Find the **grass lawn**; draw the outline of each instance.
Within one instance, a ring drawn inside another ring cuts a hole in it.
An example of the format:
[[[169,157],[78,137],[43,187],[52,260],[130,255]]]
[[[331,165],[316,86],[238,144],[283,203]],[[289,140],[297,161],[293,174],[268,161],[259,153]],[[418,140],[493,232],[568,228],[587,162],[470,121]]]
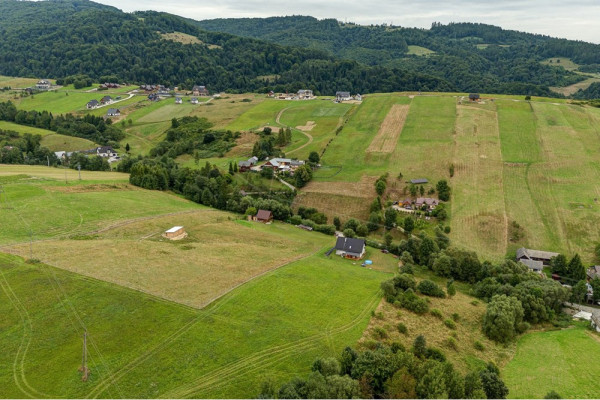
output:
[[[88,93],[84,92],[57,90],[59,91],[51,91],[40,93],[26,97],[16,103],[17,109],[43,111],[49,111],[56,115],[85,110],[88,102],[93,99],[98,99],[105,95],[94,92]]]
[[[509,398],[542,398],[553,389],[563,398],[600,398],[600,382],[597,378],[600,373],[600,365],[597,361],[600,356],[600,337],[587,329],[588,323],[578,323],[576,327],[555,331],[531,333],[524,336],[518,341],[516,355],[512,360],[502,371],[502,376],[510,391]]]
[[[95,143],[89,140],[81,138],[58,134],[49,130],[25,126],[5,121],[0,121],[0,129],[14,131],[23,134],[28,133],[42,136],[41,145],[53,151],[67,151],[86,150],[96,147]]]
[[[11,77],[7,76],[0,76],[0,87],[22,88],[30,87],[35,85],[40,79],[30,78]]]
[[[278,385],[295,375],[308,373],[313,360],[320,356],[336,356],[346,346],[355,344],[368,322],[371,313],[379,299],[379,283],[390,275],[359,267],[336,257],[331,259],[318,255],[293,263],[252,281],[230,293],[204,310],[194,310],[134,291],[43,265],[28,265],[16,258],[3,256],[0,266],[0,316],[0,344],[3,350],[0,355],[0,397],[123,397],[127,398],[164,397],[250,398],[256,396],[264,379],[273,379]],[[81,362],[81,343],[84,328],[88,333],[88,359],[92,374],[84,385],[77,370]]]
[[[435,51],[433,51],[427,48],[419,46],[413,45],[409,45],[407,54],[411,55],[424,56],[428,56],[432,54],[435,54]]]

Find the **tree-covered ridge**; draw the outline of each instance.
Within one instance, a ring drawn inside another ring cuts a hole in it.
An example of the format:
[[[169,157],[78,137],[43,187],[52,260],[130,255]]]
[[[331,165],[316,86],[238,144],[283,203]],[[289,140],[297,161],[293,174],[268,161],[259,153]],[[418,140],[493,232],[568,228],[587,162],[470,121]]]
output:
[[[421,89],[445,91],[455,88],[443,79],[435,78],[416,72],[403,72],[392,69],[373,69],[351,61],[338,61],[321,50],[292,48],[253,39],[237,37],[228,34],[203,31],[183,18],[159,12],[142,12],[127,14],[112,8],[79,7],[75,9],[68,4],[95,4],[86,1],[30,2],[7,1],[0,3],[0,14],[18,16],[15,20],[8,18],[0,20],[0,29],[3,39],[0,43],[0,69],[5,75],[60,78],[82,73],[96,79],[109,75],[124,81],[140,83],[159,83],[169,86],[177,85],[188,88],[196,84],[204,84],[212,90],[251,91],[312,89],[318,94],[333,94],[341,88],[362,93]],[[185,44],[163,40],[160,33],[181,32],[198,37],[202,44]],[[262,76],[278,76],[277,82],[270,87]],[[27,14],[37,6],[38,13]]]
[[[550,57],[569,57],[581,64],[595,63],[594,59],[600,55],[599,45],[507,30],[486,24],[456,23],[445,25],[434,23],[430,30],[387,26],[364,26],[341,23],[332,19],[318,20],[312,17],[292,16],[291,17],[220,19],[197,22],[202,28],[270,41],[276,43],[294,46],[324,49],[334,56],[355,60],[363,64],[393,66],[405,71],[418,71],[445,79],[462,91],[480,91],[496,93],[523,93],[540,94],[550,86],[564,86],[583,80],[581,76],[563,69],[539,64],[543,60]],[[421,46],[436,52],[428,57],[421,57],[407,53],[408,46]]]

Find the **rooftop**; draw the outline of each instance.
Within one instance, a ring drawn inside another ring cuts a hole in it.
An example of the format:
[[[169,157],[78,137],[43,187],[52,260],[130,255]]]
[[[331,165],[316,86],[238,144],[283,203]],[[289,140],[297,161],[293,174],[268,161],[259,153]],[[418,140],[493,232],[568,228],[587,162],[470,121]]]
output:
[[[175,226],[166,231],[166,233],[172,233],[176,232],[184,227],[182,226]]]

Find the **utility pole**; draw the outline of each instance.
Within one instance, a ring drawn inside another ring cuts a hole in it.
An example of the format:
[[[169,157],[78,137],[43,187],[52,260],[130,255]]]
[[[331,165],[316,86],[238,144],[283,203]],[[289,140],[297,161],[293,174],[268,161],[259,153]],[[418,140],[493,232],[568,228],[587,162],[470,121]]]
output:
[[[47,154],[47,166],[50,167],[49,157]]]
[[[87,366],[87,330],[85,330],[84,333],[83,345],[82,364],[80,368],[79,367],[79,371],[83,373],[82,377],[82,381],[86,382],[88,378],[89,372],[89,370]]]
[[[80,182],[81,180],[81,166],[79,163],[77,167],[78,168],[79,178]]]
[[[65,183],[68,184],[67,175],[67,171],[65,168]]]

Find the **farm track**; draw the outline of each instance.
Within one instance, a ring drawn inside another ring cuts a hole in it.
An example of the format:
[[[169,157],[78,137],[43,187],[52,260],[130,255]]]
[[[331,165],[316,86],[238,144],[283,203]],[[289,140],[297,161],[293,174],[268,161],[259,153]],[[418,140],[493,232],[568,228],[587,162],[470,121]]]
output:
[[[308,142],[304,144],[299,147],[288,152],[287,153],[288,155],[300,150],[304,148],[312,143],[314,139],[312,135],[311,135],[307,132],[294,128],[288,126],[280,122],[280,119],[284,112],[290,108],[291,107],[288,107],[283,109],[277,114],[276,119],[276,123],[284,127],[288,127],[293,130],[297,131],[303,134],[308,138]]]
[[[328,340],[333,335],[344,333],[358,325],[361,321],[379,301],[380,294],[376,293],[371,299],[367,306],[351,321],[345,325],[286,344],[269,348],[253,354],[249,356],[212,371],[198,378],[192,383],[186,384],[176,389],[169,391],[160,397],[167,398],[204,397],[197,395],[207,389],[214,389],[230,383],[233,379],[256,371],[272,365],[297,354],[303,352],[316,348],[318,346],[318,342],[324,339]]]
[[[203,306],[203,310],[207,310],[204,314],[201,314],[176,331],[166,337],[160,342],[153,347],[108,378],[102,381],[88,394],[87,398],[96,398],[109,388],[111,384],[115,383],[121,379],[151,356],[162,350],[168,346],[191,329],[198,323],[212,316],[224,305],[236,298],[235,294],[226,298],[226,296],[241,286],[275,271],[280,268],[303,259],[311,256],[321,251],[321,247],[314,252],[308,255],[298,257],[292,260],[279,265],[271,269],[249,279],[241,283],[209,301]],[[219,302],[213,308],[206,309],[217,302]],[[220,302],[217,301],[224,299]]]
[[[56,396],[41,392],[32,387],[27,381],[25,371],[25,361],[34,333],[31,319],[27,310],[19,298],[12,289],[1,268],[0,269],[0,286],[11,304],[17,311],[22,322],[23,326],[23,332],[22,339],[20,343],[12,366],[13,372],[13,378],[16,385],[22,393],[31,398],[39,398],[43,397],[50,398],[59,398]],[[0,254],[0,260],[6,257]]]

